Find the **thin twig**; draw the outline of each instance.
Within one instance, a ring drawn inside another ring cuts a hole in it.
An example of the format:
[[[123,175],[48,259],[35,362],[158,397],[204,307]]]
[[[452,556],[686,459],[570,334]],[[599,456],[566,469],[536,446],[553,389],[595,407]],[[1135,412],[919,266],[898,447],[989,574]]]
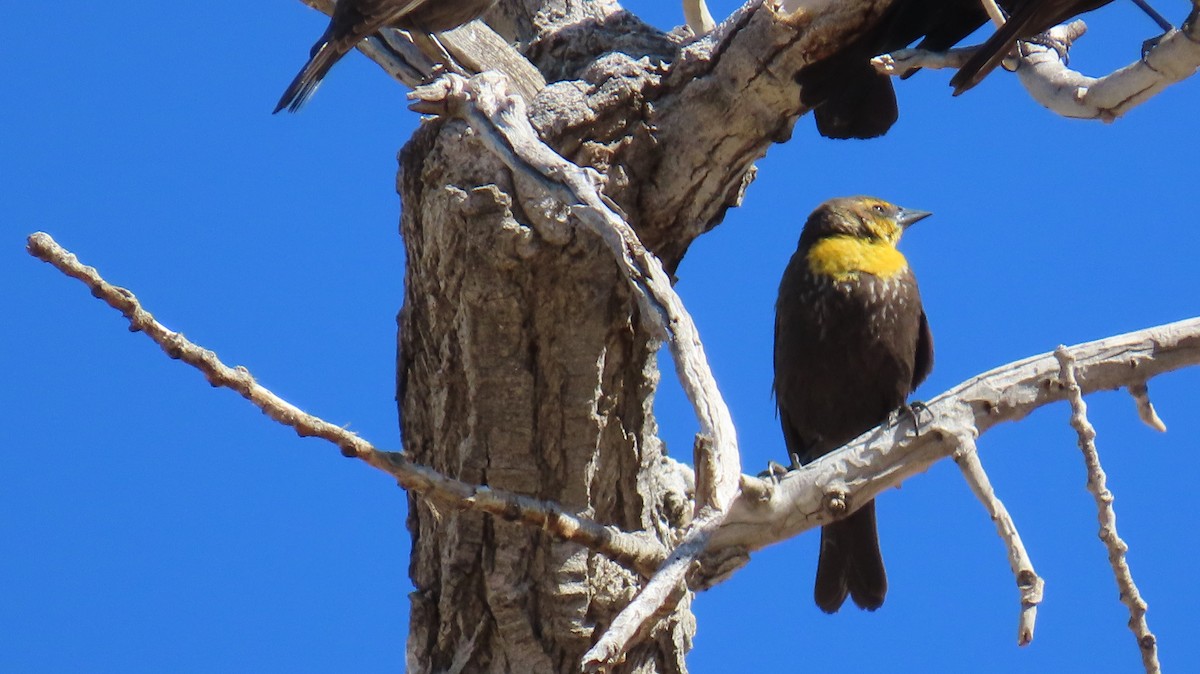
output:
[[[523,522],[543,529],[560,538],[593,549],[646,576],[650,575],[667,554],[662,546],[648,537],[627,533],[572,514],[556,503],[539,501],[530,497],[455,480],[429,468],[412,463],[403,453],[379,450],[352,432],[306,413],[257,383],[246,367],[228,367],[214,353],[199,346],[155,320],[130,291],[110,284],[92,267],[83,265],[76,256],[60,246],[47,234],[38,232],[29,236],[26,248],[31,254],[88,286],[92,294],[123,314],[130,322],[131,330],[143,332],[171,358],[180,360],[198,369],[214,387],[228,388],[240,394],[274,420],[292,428],[302,437],[319,437],[337,445],[346,457],[354,457],[393,476],[403,488],[452,507],[479,510],[507,520]]]
[[[962,68],[979,47],[966,47],[964,48],[954,48],[940,52],[907,48],[874,57],[870,62],[877,72],[888,75],[899,76],[916,69],[953,69]]]
[[[1003,504],[996,495],[978,457],[974,435],[965,434],[957,438],[960,446],[953,456],[972,491],[985,506],[1008,552],[1008,560],[1019,590],[1021,606],[1018,629],[1018,646],[1028,645],[1033,639],[1038,607],[1043,598],[1044,582],[1034,569],[1014,522]]]
[[[981,0],[982,5],[989,18],[997,28],[1003,26],[1006,21],[1005,16],[994,0]]]
[[[1167,432],[1167,427],[1157,413],[1149,397],[1148,385],[1145,381],[1129,385],[1128,390],[1134,399],[1140,420],[1149,427],[1160,432]]]
[[[1087,487],[1097,506],[1100,526],[1099,537],[1107,548],[1109,560],[1114,572],[1121,599],[1130,612],[1129,626],[1137,640],[1146,674],[1157,674],[1161,671],[1158,659],[1156,638],[1150,631],[1146,620],[1147,606],[1134,582],[1126,560],[1128,545],[1118,536],[1114,506],[1114,496],[1106,487],[1106,476],[1101,465],[1095,443],[1096,431],[1087,418],[1087,409],[1077,377],[1075,359],[1065,346],[1060,346],[1054,353],[1060,365],[1060,377],[1072,409],[1070,421],[1078,436],[1078,444],[1083,454],[1088,476]]]

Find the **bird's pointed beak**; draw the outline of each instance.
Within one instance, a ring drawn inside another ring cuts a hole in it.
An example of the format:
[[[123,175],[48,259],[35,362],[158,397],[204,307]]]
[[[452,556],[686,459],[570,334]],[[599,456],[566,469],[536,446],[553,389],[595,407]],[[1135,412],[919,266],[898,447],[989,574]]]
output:
[[[902,208],[900,208],[897,217],[897,222],[905,229],[919,221],[932,215],[932,212]]]

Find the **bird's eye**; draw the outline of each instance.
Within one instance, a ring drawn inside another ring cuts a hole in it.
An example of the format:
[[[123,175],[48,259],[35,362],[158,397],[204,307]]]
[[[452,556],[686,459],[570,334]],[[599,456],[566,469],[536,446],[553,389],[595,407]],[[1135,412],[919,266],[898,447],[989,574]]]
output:
[[[875,204],[872,209],[877,213],[881,215],[885,214],[886,209],[883,205],[879,204]]]

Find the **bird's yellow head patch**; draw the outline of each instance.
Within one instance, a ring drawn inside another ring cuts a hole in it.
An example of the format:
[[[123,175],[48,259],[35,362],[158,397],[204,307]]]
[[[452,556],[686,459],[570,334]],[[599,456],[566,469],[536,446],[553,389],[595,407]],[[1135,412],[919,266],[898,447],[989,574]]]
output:
[[[799,249],[803,251],[810,270],[816,274],[831,277],[837,281],[853,280],[862,272],[886,279],[904,271],[908,267],[906,259],[896,247],[904,231],[910,225],[928,216],[928,212],[905,209],[876,198],[859,196],[833,199],[822,204],[810,215],[800,239]]]

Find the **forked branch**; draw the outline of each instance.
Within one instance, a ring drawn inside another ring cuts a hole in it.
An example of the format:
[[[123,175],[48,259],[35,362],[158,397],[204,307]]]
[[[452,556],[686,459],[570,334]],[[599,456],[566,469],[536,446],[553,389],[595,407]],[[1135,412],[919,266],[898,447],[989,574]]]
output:
[[[401,486],[444,506],[462,509],[477,509],[510,521],[518,521],[547,530],[558,537],[601,552],[618,562],[649,576],[667,554],[663,547],[648,536],[627,533],[572,514],[560,505],[517,494],[466,483],[446,476],[430,468],[412,463],[403,453],[379,450],[362,438],[344,428],[304,412],[259,384],[244,366],[229,367],[213,353],[160,324],[129,290],[110,284],[92,267],[82,264],[77,257],[57,244],[47,233],[35,233],[28,238],[27,247],[30,254],[50,264],[63,273],[84,283],[95,296],[123,314],[129,320],[131,331],[143,333],[162,348],[169,357],[182,361],[200,370],[212,386],[231,389],[241,395],[274,420],[293,429],[302,437],[319,437],[339,447],[344,456],[356,458],[393,476]]]

